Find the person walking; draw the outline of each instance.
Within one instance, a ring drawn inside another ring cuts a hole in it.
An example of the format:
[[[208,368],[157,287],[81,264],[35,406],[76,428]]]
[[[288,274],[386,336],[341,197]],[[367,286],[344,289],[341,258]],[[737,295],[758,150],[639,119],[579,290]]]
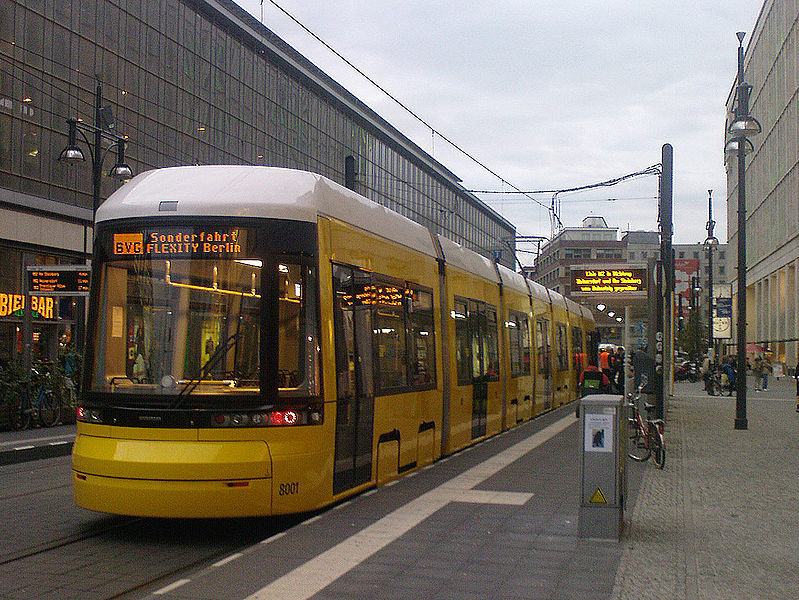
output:
[[[763,391],[768,391],[768,376],[772,369],[771,363],[768,356],[764,356],[762,364],[762,387]]]
[[[722,369],[727,376],[728,386],[728,396],[732,396],[733,392],[736,388],[736,369],[735,360],[733,357],[729,357],[724,363]]]
[[[796,381],[796,398],[797,402],[796,411],[799,412],[799,360],[798,358],[796,367],[794,373],[794,377]]]
[[[712,363],[708,355],[703,360],[700,371],[705,385],[706,392],[710,395],[715,395],[713,387],[713,374]]]
[[[755,384],[756,386],[755,391],[760,391],[760,387],[762,379],[763,369],[763,362],[761,357],[757,356],[754,360],[752,367],[752,374],[755,379]]]

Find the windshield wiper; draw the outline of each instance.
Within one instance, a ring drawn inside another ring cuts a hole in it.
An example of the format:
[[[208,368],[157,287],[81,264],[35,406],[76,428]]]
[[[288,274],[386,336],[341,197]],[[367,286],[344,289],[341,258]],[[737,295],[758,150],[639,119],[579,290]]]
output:
[[[178,398],[171,408],[178,408],[184,398],[196,389],[198,385],[209,378],[209,377],[230,350],[232,348],[236,347],[243,334],[238,330],[227,338],[223,343],[219,344],[206,362],[201,368],[197,378],[190,380],[184,388],[178,393]]]

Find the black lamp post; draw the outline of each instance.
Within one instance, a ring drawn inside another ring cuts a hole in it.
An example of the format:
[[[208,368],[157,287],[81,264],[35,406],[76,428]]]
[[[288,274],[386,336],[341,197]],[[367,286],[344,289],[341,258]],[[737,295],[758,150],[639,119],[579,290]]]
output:
[[[98,80],[96,89],[95,102],[95,125],[89,125],[75,118],[67,118],[68,128],[68,144],[61,152],[57,160],[67,163],[74,163],[85,162],[85,155],[77,143],[78,132],[88,147],[91,159],[93,191],[92,212],[93,218],[100,203],[100,194],[103,162],[111,150],[116,148],[116,162],[109,172],[109,177],[120,180],[127,180],[133,177],[132,169],[125,162],[125,150],[126,140],[122,137],[108,131],[114,127],[113,117],[110,106],[102,107],[102,87]],[[84,255],[88,260],[86,236],[84,233]],[[87,133],[94,135],[93,143],[89,139]],[[103,149],[103,140],[111,143]]]
[[[738,178],[737,227],[737,245],[738,255],[737,278],[737,364],[736,391],[736,415],[734,425],[735,430],[748,430],[746,407],[746,247],[745,243],[746,215],[745,192],[745,155],[754,150],[753,145],[747,137],[761,133],[761,127],[758,121],[749,115],[748,101],[752,87],[744,82],[744,55],[743,40],[746,32],[739,32],[735,34],[739,40],[738,55],[738,67],[735,110],[733,122],[729,125],[728,132],[731,138],[724,149],[729,153],[737,155]]]
[[[713,236],[715,222],[712,218],[712,190],[708,190],[708,220],[706,226],[708,235],[704,243],[707,250],[708,260],[708,355],[712,363],[715,361],[715,346],[713,336],[713,252],[715,246],[719,243],[717,238]]]

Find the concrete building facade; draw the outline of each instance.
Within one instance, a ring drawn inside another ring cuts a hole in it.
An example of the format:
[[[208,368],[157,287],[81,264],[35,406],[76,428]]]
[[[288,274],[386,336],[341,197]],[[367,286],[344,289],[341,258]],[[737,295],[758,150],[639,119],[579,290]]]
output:
[[[773,360],[794,368],[799,354],[799,184],[799,2],[795,0],[765,0],[752,33],[748,36],[745,54],[745,82],[752,86],[748,112],[761,123],[762,133],[751,138],[755,151],[747,156],[745,173],[746,223],[747,343],[756,342],[774,352]],[[737,248],[738,169],[736,156],[727,156],[727,212],[729,249]],[[726,131],[734,116],[736,82],[727,100]],[[737,278],[737,271],[732,271],[731,279]]]

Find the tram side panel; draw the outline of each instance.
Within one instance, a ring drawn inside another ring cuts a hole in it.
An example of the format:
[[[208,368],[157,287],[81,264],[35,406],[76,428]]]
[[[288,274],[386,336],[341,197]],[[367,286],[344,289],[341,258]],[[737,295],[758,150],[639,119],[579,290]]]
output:
[[[449,320],[446,325],[450,343],[449,367],[451,388],[450,399],[450,428],[445,449],[446,454],[471,444],[475,440],[500,432],[502,423],[502,382],[500,378],[499,288],[496,283],[450,266],[446,268]]]
[[[534,401],[533,412],[534,416],[551,409],[553,405],[552,352],[552,339],[551,328],[552,316],[551,307],[546,289],[536,284],[533,288],[532,300],[533,316],[533,340],[535,352],[534,359],[535,376],[534,383]]]
[[[505,426],[510,428],[532,417],[534,386],[532,358],[531,330],[532,314],[528,295],[505,286],[504,291],[504,313],[502,321],[503,339],[503,368],[507,389],[507,400]]]
[[[553,342],[552,364],[553,382],[553,408],[564,404],[570,401],[573,392],[571,384],[568,344],[568,314],[564,298],[558,294],[551,292],[552,301],[551,305],[552,309],[551,331]]]
[[[442,387],[439,331],[440,319],[435,310],[434,302],[438,295],[438,266],[433,258],[332,219],[320,219],[320,252],[330,284],[323,281],[324,341],[326,418],[334,424],[330,448],[334,458],[332,489],[335,496],[388,480],[439,457],[442,416]]]

